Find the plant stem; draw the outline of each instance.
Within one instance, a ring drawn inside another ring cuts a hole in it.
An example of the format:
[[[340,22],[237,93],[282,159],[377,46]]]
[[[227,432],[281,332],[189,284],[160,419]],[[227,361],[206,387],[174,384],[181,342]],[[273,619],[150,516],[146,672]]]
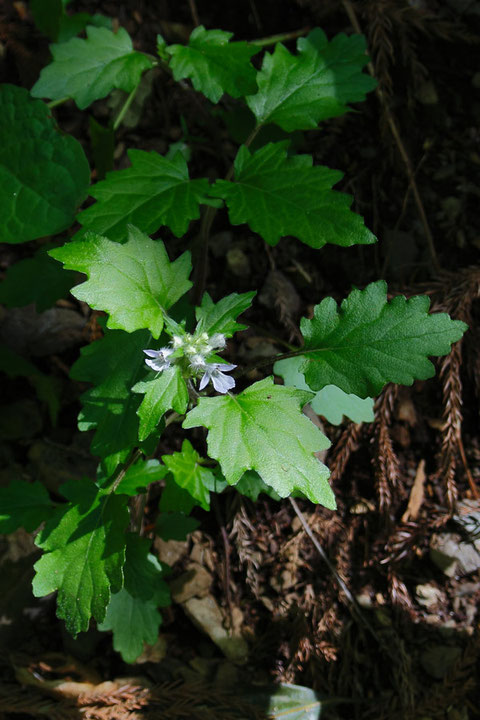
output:
[[[116,131],[121,124],[132,103],[134,99],[140,84],[139,82],[135,87],[130,93],[127,98],[116,118],[113,124],[113,131]]]
[[[274,35],[250,41],[250,44],[262,46],[266,46],[285,41],[297,38],[304,35],[310,31],[310,27],[306,26],[298,30],[286,33]]]
[[[208,249],[210,233],[218,208],[208,206],[202,220],[200,231],[200,248],[199,257],[196,266],[196,271],[195,284],[193,292],[193,302],[195,306],[199,304],[205,288],[206,283],[208,260]],[[263,125],[259,123],[252,131],[244,144],[247,148],[251,144]],[[233,161],[225,177],[225,181],[230,181],[234,173],[234,163]]]
[[[52,109],[66,102],[71,99],[69,95],[60,99],[54,100],[47,103],[47,108]]]
[[[132,451],[129,457],[119,472],[116,478],[111,487],[111,492],[115,492],[121,482],[125,476],[129,468],[138,460],[142,453],[142,452],[139,448],[132,450]]]

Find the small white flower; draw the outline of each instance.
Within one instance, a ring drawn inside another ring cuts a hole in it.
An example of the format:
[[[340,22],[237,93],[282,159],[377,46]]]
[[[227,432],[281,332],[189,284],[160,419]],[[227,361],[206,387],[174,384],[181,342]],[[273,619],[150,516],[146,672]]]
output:
[[[226,339],[224,335],[220,333],[216,333],[210,338],[209,339],[209,345],[213,348],[221,349],[225,347],[226,343]]]
[[[171,366],[171,361],[167,358],[174,352],[173,348],[165,347],[158,350],[154,350],[148,349],[143,351],[150,359],[145,360],[145,363],[152,369],[159,372],[163,371]]]
[[[174,349],[177,349],[183,346],[184,342],[183,338],[179,336],[173,336],[172,341],[172,345]]]
[[[199,354],[194,354],[190,359],[190,367],[197,373],[200,371],[204,371],[207,365],[204,356]]]
[[[224,393],[232,389],[235,385],[235,379],[223,373],[234,370],[237,366],[233,364],[221,363],[207,363],[205,366],[205,371],[199,385],[199,390],[203,390],[210,381],[212,382],[214,387],[217,392]]]

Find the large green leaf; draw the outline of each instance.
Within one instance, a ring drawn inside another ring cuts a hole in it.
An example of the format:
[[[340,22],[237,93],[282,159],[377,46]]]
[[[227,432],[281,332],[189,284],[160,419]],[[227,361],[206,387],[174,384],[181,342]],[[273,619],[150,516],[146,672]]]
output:
[[[430,299],[425,296],[414,296],[408,300],[402,295],[387,301],[387,286],[382,280],[369,285],[363,290],[354,290],[342,303],[340,309],[332,298],[327,298],[315,307],[314,316],[311,320],[302,319],[301,330],[305,340],[305,346],[302,352],[306,360],[300,370],[304,373],[307,384],[313,390],[318,390],[330,384],[334,384],[346,392],[365,397],[377,395],[388,381],[409,386],[416,379],[424,380],[433,376],[436,369],[427,357],[448,354],[452,343],[460,339],[467,328],[466,323],[451,319],[446,313],[428,314]]]
[[[163,371],[158,377],[152,380],[142,381],[132,387],[132,392],[144,393],[144,397],[137,412],[140,419],[139,434],[140,441],[145,440],[155,429],[163,415],[172,408],[181,415],[186,411],[189,397],[187,387],[179,366],[175,365]]]
[[[64,263],[65,267],[85,273],[90,279],[71,290],[74,296],[89,303],[91,307],[108,312],[107,326],[113,329],[120,329],[130,332],[147,327],[155,338],[159,337],[164,325],[164,312],[188,291],[192,284],[188,279],[191,270],[190,255],[187,251],[171,264],[162,241],[154,241],[134,227],[128,226],[128,241],[123,244],[117,243],[94,233],[89,233],[82,239],[70,242],[60,248],[50,251],[50,255]]]
[[[217,333],[221,333],[226,337],[230,337],[235,333],[246,328],[246,326],[236,322],[236,318],[250,306],[252,300],[256,293],[254,291],[240,294],[233,293],[223,298],[215,304],[209,294],[205,292],[200,306],[196,308],[196,315],[197,323],[196,334],[204,332],[211,336]]]
[[[72,137],[59,132],[47,106],[38,100],[33,100],[25,89],[10,85],[0,85],[0,136],[3,140],[0,144],[0,215],[2,219],[0,242],[19,243],[60,232],[72,224],[77,209],[86,196],[90,178],[89,166],[80,143]]]
[[[129,532],[126,543],[126,557],[124,569],[124,587],[112,596],[103,622],[98,626],[101,631],[112,630],[114,649],[120,653],[125,662],[133,663],[143,650],[144,643],[154,644],[158,637],[158,631],[162,618],[157,608],[170,604],[170,596],[168,587],[163,579],[161,566],[153,555],[149,553],[150,541]]]
[[[143,72],[153,66],[152,60],[144,54],[133,50],[131,38],[125,29],[120,27],[116,33],[106,28],[87,26],[87,39],[73,38],[67,42],[49,46],[54,61],[42,70],[39,79],[30,92],[35,97],[55,100],[67,97],[73,98],[80,109],[84,109],[96,100],[105,97],[115,88],[130,92],[138,85]]]
[[[131,496],[135,496],[153,482],[161,480],[167,472],[167,468],[154,458],[149,460],[138,460],[135,464],[128,468],[125,474],[115,488],[116,494],[125,494]]]
[[[346,103],[363,101],[366,93],[374,88],[376,83],[371,77],[361,72],[368,59],[365,53],[365,41],[363,36],[338,34],[330,43],[321,29],[316,28],[307,37],[297,40],[298,55],[292,55],[281,43],[277,44],[273,54],[266,53],[261,70],[257,76],[259,91],[246,99],[259,124],[274,123],[287,131],[314,129],[320,121],[343,114],[347,111]]]
[[[163,455],[162,459],[178,485],[187,491],[203,509],[208,510],[210,506],[210,491],[214,489],[215,485],[215,477],[213,471],[203,465],[204,461],[192,446],[188,440],[184,440],[182,446],[181,452],[176,452],[169,455]]]
[[[214,103],[218,102],[222,95],[226,93],[236,98],[255,92],[257,88],[255,69],[250,62],[250,58],[261,50],[258,46],[250,45],[245,42],[228,42],[233,34],[220,30],[205,30],[204,26],[200,25],[194,29],[190,37],[188,45],[171,45],[164,49],[171,57],[170,64],[175,80],[189,78],[197,91],[201,92]]]
[[[45,252],[41,251],[33,257],[21,260],[8,268],[5,278],[0,285],[0,302],[9,307],[21,307],[35,302],[37,311],[41,312],[53,306],[57,299],[66,297],[77,279],[74,272],[66,271]]]
[[[92,616],[99,622],[103,620],[112,592],[117,592],[123,585],[122,570],[125,558],[125,532],[129,519],[126,496],[111,494],[98,488],[89,480],[67,482],[60,490],[69,502],[58,508],[37,536],[36,544],[45,552],[35,565],[36,575],[33,582],[33,595],[40,597],[58,590],[57,607],[58,617],[64,620],[68,631],[72,634],[87,630]]]
[[[271,377],[255,383],[236,396],[228,395],[211,398],[200,398],[197,406],[187,414],[183,427],[189,428],[203,425],[209,429],[207,442],[210,456],[219,461],[226,480],[233,486],[247,469],[256,470],[265,483],[273,488],[282,498],[298,489],[313,502],[322,504],[329,508],[335,508],[335,500],[327,479],[329,470],[314,456],[314,452],[327,448],[330,442],[314,424],[302,414],[301,409],[312,397],[311,393],[273,384]]]
[[[231,223],[235,225],[246,223],[272,245],[276,245],[281,237],[290,235],[315,248],[320,248],[327,243],[345,246],[375,243],[375,237],[365,226],[362,218],[349,209],[352,201],[351,196],[332,190],[332,186],[341,179],[343,173],[321,166],[313,166],[312,156],[307,155],[287,156],[288,141],[266,145],[252,155],[245,146],[241,147],[235,160],[235,181],[217,180],[209,194],[226,199]]]
[[[370,422],[374,420],[373,406],[374,402],[372,398],[360,398],[353,394],[348,394],[334,385],[328,385],[317,392],[309,402],[313,410],[319,415],[323,416],[330,424],[339,425],[342,421],[344,415],[355,423]],[[305,381],[304,375],[300,371],[300,367],[305,363],[305,357],[299,356],[275,362],[274,372],[284,379],[285,385],[298,388],[298,389],[312,391]]]
[[[17,479],[6,487],[0,487],[0,533],[5,534],[10,533],[20,527],[24,528],[29,532],[36,530],[42,522],[48,519],[52,512],[52,502],[44,486],[38,482],[30,483],[23,480]]]
[[[83,431],[96,429],[91,448],[93,454],[104,457],[128,450],[138,444],[138,418],[136,413],[139,403],[139,397],[131,391],[131,387],[146,374],[143,350],[148,347],[151,337],[149,331],[143,330],[130,334],[120,331],[107,331],[105,337],[83,348],[80,357],[72,367],[71,374],[73,379],[93,383],[94,387],[82,395],[82,409],[79,416],[79,429]]]
[[[87,229],[106,234],[112,240],[123,240],[126,236],[127,223],[132,223],[148,234],[152,234],[162,226],[168,226],[177,237],[184,235],[191,220],[198,219],[200,215],[199,204],[206,201],[205,195],[208,188],[208,181],[204,179],[190,180],[186,160],[181,152],[175,153],[172,158],[165,157],[153,151],[129,150],[128,155],[132,167],[106,174],[106,179],[93,186],[90,192],[98,201],[79,215],[78,220]]]

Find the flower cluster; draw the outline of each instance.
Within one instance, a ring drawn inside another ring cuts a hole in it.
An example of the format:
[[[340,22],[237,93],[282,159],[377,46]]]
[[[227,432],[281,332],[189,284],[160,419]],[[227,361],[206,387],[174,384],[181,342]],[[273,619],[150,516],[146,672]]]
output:
[[[173,336],[171,343],[167,346],[158,350],[144,349],[145,356],[147,354],[146,364],[152,369],[158,372],[164,371],[176,362],[182,364],[191,377],[200,378],[199,390],[203,390],[210,381],[217,392],[226,393],[235,386],[235,379],[225,374],[238,366],[226,363],[208,362],[207,357],[217,350],[223,349],[226,344],[225,335],[217,333],[209,337],[207,333],[202,333],[197,336],[186,333],[182,336],[178,335]]]

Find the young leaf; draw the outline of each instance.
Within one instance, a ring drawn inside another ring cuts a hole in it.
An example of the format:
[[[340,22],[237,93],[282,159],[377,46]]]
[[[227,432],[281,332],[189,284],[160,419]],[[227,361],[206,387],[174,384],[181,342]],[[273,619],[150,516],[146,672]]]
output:
[[[208,510],[210,506],[210,492],[213,488],[215,483],[215,477],[212,471],[202,465],[202,459],[192,446],[188,440],[184,440],[182,446],[181,452],[176,452],[170,455],[163,455],[162,459],[178,485],[189,493],[203,509]]]
[[[76,276],[74,272],[66,271],[45,252],[39,252],[34,257],[21,260],[8,268],[5,278],[0,285],[0,302],[9,307],[21,307],[35,302],[37,312],[41,312],[53,306],[56,300],[67,296],[71,288],[75,284]]]
[[[104,619],[98,626],[99,631],[113,631],[113,647],[121,656],[125,663],[134,663],[143,651],[145,643],[152,645],[157,641],[162,618],[156,602],[152,600],[144,600],[131,594],[126,588],[122,588],[119,592],[112,594]]]
[[[60,248],[50,251],[51,256],[64,263],[65,267],[85,273],[89,279],[71,291],[74,296],[89,303],[92,308],[109,312],[107,326],[114,329],[121,329],[130,332],[147,327],[156,339],[160,336],[164,323],[163,311],[169,308],[193,285],[188,279],[191,270],[190,255],[187,251],[171,264],[162,241],[154,241],[134,227],[128,226],[128,241],[123,244],[117,243],[94,233],[87,233],[83,239],[70,242]]]
[[[314,452],[327,448],[330,443],[315,425],[302,414],[301,409],[311,397],[311,393],[276,385],[271,377],[255,383],[236,396],[228,395],[211,398],[200,398],[197,406],[187,414],[183,427],[189,428],[203,425],[209,429],[207,444],[210,456],[219,461],[226,480],[232,485],[236,484],[246,470],[256,470],[266,484],[271,486],[281,497],[285,497],[298,489],[313,502],[322,504],[331,509],[335,508],[334,496],[327,480],[329,473],[327,468],[314,456]]]
[[[188,390],[179,366],[173,366],[163,371],[156,379],[138,382],[131,391],[145,394],[137,413],[140,419],[139,434],[140,441],[145,440],[155,429],[163,415],[172,408],[180,415],[185,413],[188,402]]]
[[[67,629],[74,637],[79,632],[87,630],[92,616],[100,623],[104,618],[111,591],[116,592],[122,587],[123,581],[122,569],[125,557],[125,532],[128,522],[127,497],[108,493],[98,488],[90,481],[71,481],[62,486],[61,492],[71,502],[57,508],[37,537],[36,544],[45,552],[35,565],[36,575],[33,582],[34,596],[40,597],[58,590],[57,607],[57,616],[65,621]]]
[[[198,219],[200,215],[199,204],[205,201],[205,197],[208,187],[207,179],[189,179],[187,163],[182,153],[177,151],[172,158],[167,158],[153,151],[129,150],[128,155],[132,167],[106,174],[106,179],[94,185],[90,191],[97,202],[79,214],[78,220],[87,229],[106,235],[112,240],[122,241],[126,236],[127,223],[132,223],[148,234],[152,234],[162,226],[168,226],[177,237],[184,235],[191,220]]]
[[[320,166],[313,166],[312,156],[306,155],[287,157],[288,141],[267,144],[252,155],[245,146],[241,147],[235,160],[235,181],[217,180],[209,194],[226,199],[231,223],[235,225],[246,223],[263,237],[268,244],[276,245],[281,237],[288,235],[294,236],[313,248],[321,248],[326,242],[346,247],[357,244],[372,244],[376,239],[364,225],[362,218],[349,209],[352,201],[351,196],[332,190],[332,186],[341,179],[342,173]]]
[[[128,533],[126,543],[126,560],[124,568],[124,586],[133,596],[148,600],[153,599],[159,606],[166,606],[170,604],[170,593],[163,577],[162,567],[156,558],[150,553],[151,541],[134,533]]]
[[[360,35],[347,36],[342,33],[329,42],[322,30],[316,28],[308,36],[297,41],[298,54],[294,57],[281,43],[277,44],[273,54],[266,53],[261,70],[257,76],[259,91],[246,99],[259,124],[274,123],[286,131],[315,129],[322,120],[344,114],[347,110],[346,103],[364,100],[366,93],[374,88],[376,83],[371,77],[361,72],[368,59],[365,53],[365,39]]]
[[[167,468],[154,458],[149,460],[139,460],[127,470],[125,474],[115,489],[116,494],[125,494],[134,497],[145,488],[152,483],[161,480],[167,472]]]
[[[196,316],[197,322],[196,333],[206,332],[210,336],[218,333],[222,334],[226,337],[231,337],[237,332],[246,328],[247,326],[237,323],[236,318],[250,306],[252,300],[256,293],[250,292],[240,294],[233,293],[223,298],[215,304],[209,294],[205,292],[200,306],[196,308]]]
[[[170,45],[165,50],[171,57],[170,66],[176,81],[188,77],[197,91],[202,92],[212,103],[217,103],[223,94],[227,93],[237,99],[257,90],[255,69],[250,62],[250,58],[260,51],[259,47],[242,42],[228,42],[233,34],[220,30],[205,30],[204,26],[199,25],[193,30],[187,46],[181,45]]]
[[[3,189],[0,195],[0,214],[2,218],[1,242],[19,243],[60,232],[72,224],[76,210],[85,198],[90,179],[89,166],[80,143],[72,137],[59,132],[47,106],[43,103],[32,99],[25,89],[10,85],[0,85],[0,136],[2,140],[0,151],[0,184]]]
[[[261,493],[265,493],[274,500],[280,500],[280,497],[271,486],[265,484],[256,471],[248,471],[243,474],[241,478],[235,486],[236,491],[256,503]]]
[[[171,603],[169,590],[162,576],[162,568],[154,556],[149,551],[151,542],[134,534],[128,533],[126,543],[126,556],[124,568],[124,586],[119,592],[112,595],[104,620],[99,626],[99,631],[113,630],[114,649],[121,654],[125,662],[133,663],[143,650],[144,643],[154,644],[158,637],[158,631],[162,618],[157,608]]]
[[[52,512],[52,502],[44,486],[39,482],[30,483],[19,479],[11,483],[6,487],[0,487],[0,533],[5,534],[11,533],[18,528],[22,527],[29,532],[36,530],[40,524],[49,518]]]
[[[82,409],[79,416],[79,429],[83,431],[96,429],[91,448],[92,454],[104,457],[123,451],[127,451],[138,444],[138,418],[136,413],[139,402],[138,396],[131,392],[131,387],[146,374],[143,349],[147,348],[151,337],[147,330],[143,330],[130,334],[120,331],[107,331],[104,338],[82,348],[80,357],[71,369],[71,377],[76,380],[93,383],[94,387],[82,395]]]
[[[364,290],[354,290],[342,303],[339,310],[333,298],[327,298],[315,307],[313,320],[301,319],[301,330],[305,340],[304,354],[305,360],[301,370],[310,389],[318,390],[330,384],[334,384],[346,392],[365,397],[377,395],[388,381],[410,386],[416,378],[424,380],[433,376],[436,369],[426,356],[438,356],[448,354],[452,343],[460,339],[468,327],[465,323],[451,319],[446,313],[428,314],[430,302],[427,296],[414,296],[408,300],[402,295],[387,301],[387,285],[382,281],[369,284]]]
[[[152,60],[144,54],[133,50],[132,42],[126,30],[120,27],[116,33],[106,28],[87,26],[87,39],[72,38],[68,42],[50,45],[50,50],[53,56],[53,62],[41,71],[40,77],[31,90],[33,97],[57,100],[66,97],[73,98],[80,109],[84,109],[96,100],[105,97],[115,88],[130,92],[138,85],[143,72],[153,66]]]
[[[319,415],[323,416],[330,423],[336,425],[341,424],[344,415],[355,423],[370,422],[374,420],[373,406],[374,402],[372,398],[363,399],[353,394],[348,394],[334,385],[329,385],[316,392],[314,397],[309,402],[313,410]],[[285,385],[298,388],[298,389],[311,391],[310,387],[306,384],[304,375],[300,371],[300,367],[304,364],[306,357],[299,356],[277,361],[274,366],[274,372],[284,379]]]

